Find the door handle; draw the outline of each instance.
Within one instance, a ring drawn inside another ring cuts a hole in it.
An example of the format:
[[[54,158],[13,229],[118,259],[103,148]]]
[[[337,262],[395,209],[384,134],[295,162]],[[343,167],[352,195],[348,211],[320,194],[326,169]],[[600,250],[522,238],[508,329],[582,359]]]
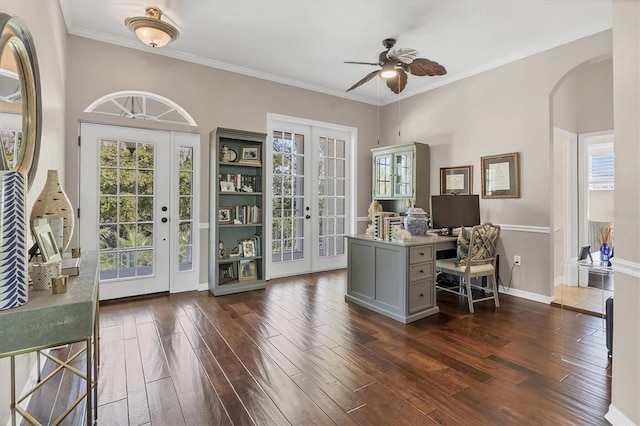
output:
[[[312,217],[310,215],[306,215],[305,217],[306,219],[310,219]]]
[[[168,218],[164,217],[161,219],[162,224],[163,223],[164,223],[168,222]]]

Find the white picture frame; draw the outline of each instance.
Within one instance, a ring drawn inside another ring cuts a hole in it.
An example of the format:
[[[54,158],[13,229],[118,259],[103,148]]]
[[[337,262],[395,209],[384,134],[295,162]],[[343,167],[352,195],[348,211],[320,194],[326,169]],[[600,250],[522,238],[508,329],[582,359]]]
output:
[[[61,255],[54,235],[49,224],[43,224],[34,227],[34,236],[38,245],[43,261],[47,262],[52,261],[61,261]]]

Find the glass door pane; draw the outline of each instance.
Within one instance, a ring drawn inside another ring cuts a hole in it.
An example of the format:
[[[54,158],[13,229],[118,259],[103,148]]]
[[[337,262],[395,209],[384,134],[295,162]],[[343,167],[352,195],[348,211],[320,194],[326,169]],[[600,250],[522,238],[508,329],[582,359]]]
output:
[[[153,230],[154,200],[155,146],[147,143],[111,140],[105,139],[100,142],[100,168],[99,179],[100,197],[99,206],[100,270],[100,280],[148,276],[154,274],[154,234]]]
[[[193,190],[194,179],[193,162],[193,147],[185,146],[179,147],[178,206],[179,219],[178,228],[178,244],[177,248],[178,270],[183,271],[192,270],[193,266],[193,230],[194,226],[193,219],[193,199],[194,195]]]
[[[304,247],[305,228],[304,191],[305,177],[304,163],[305,159],[304,140],[304,135],[285,132],[275,131],[273,135],[273,189],[272,198],[273,202],[272,213],[272,263],[284,262],[305,258]]]
[[[345,254],[345,213],[346,164],[345,151],[345,141],[333,138],[319,137],[318,171],[318,203],[319,207],[317,228],[318,232],[318,257],[326,257]]]
[[[374,186],[374,196],[379,197],[390,197],[392,186],[391,180],[392,174],[392,161],[390,153],[389,155],[379,155],[375,157],[374,166],[375,185]]]
[[[394,167],[395,175],[395,196],[402,197],[411,197],[413,194],[412,169],[411,153],[403,153],[394,155],[395,163]]]

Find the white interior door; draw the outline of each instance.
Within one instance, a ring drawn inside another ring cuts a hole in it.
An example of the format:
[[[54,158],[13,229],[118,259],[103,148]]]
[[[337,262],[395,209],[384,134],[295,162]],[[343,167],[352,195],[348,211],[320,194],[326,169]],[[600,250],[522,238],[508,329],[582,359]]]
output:
[[[99,251],[100,297],[106,299],[168,291],[170,286],[171,246],[170,230],[171,218],[171,179],[171,136],[171,132],[129,128],[83,123],[81,127],[80,242],[83,250]]]
[[[354,135],[345,130],[288,121],[270,120],[267,142],[272,153],[268,159],[267,176],[269,185],[266,190],[272,196],[268,198],[267,235],[266,246],[270,251],[267,255],[267,277],[272,278],[346,267],[346,237],[351,227],[349,217],[351,187],[347,183],[351,174],[350,160]]]

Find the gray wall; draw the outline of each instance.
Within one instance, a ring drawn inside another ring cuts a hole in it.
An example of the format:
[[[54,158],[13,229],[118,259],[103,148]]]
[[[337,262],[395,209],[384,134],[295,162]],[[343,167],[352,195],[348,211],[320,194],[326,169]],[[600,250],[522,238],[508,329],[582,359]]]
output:
[[[613,46],[614,81],[615,177],[614,210],[616,255],[614,260],[615,297],[613,345],[614,349],[611,409],[606,417],[614,424],[640,424],[640,405],[637,400],[640,393],[640,208],[640,104],[640,2],[633,1],[613,0],[614,41]]]

